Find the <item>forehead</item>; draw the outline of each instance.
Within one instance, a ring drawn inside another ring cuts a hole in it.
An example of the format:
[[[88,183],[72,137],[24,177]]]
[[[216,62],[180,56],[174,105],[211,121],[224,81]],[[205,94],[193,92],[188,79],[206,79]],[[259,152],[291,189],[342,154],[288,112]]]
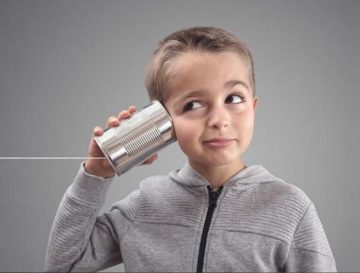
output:
[[[179,56],[173,61],[172,66],[169,71],[168,84],[168,97],[193,89],[205,89],[219,87],[230,81],[241,81],[250,91],[251,87],[249,74],[249,66],[247,61],[237,53],[228,51],[216,53],[202,52],[196,52],[192,51],[183,54]]]
[[[224,62],[229,63],[237,64],[241,66],[248,71],[248,67],[247,63],[246,58],[242,56],[238,53],[232,51],[212,52],[190,51],[181,54],[174,59],[172,63],[172,72],[177,73],[181,73],[183,69],[187,70],[196,66],[206,64],[214,64],[215,61],[219,65]]]

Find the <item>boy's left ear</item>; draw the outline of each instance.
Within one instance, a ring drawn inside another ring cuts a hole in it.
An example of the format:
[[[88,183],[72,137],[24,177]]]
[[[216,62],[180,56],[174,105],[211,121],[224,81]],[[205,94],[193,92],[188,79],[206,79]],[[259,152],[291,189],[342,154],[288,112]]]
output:
[[[258,97],[254,97],[253,100],[253,106],[254,112],[256,110],[258,103],[259,98]]]

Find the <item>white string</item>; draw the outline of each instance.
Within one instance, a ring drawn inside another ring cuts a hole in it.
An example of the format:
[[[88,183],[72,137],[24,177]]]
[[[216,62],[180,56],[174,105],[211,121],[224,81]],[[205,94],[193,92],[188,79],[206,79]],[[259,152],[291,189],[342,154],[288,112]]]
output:
[[[0,160],[78,160],[95,159],[107,159],[104,157],[0,157]]]

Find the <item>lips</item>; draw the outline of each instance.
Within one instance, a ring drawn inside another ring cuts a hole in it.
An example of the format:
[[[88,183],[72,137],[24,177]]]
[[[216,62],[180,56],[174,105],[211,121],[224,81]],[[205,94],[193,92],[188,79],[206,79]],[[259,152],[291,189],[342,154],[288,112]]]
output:
[[[234,141],[234,139],[221,137],[216,137],[204,141],[204,145],[205,144],[212,147],[225,147],[231,145]]]

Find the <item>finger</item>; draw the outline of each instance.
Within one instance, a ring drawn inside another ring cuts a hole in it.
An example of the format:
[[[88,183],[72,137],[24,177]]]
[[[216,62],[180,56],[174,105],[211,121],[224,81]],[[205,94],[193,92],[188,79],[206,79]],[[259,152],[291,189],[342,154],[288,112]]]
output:
[[[118,116],[118,120],[129,118],[131,114],[129,111],[123,111],[121,112],[120,112]]]
[[[120,123],[118,119],[114,116],[112,116],[108,118],[107,123],[107,127],[114,127],[119,125]]]
[[[102,135],[104,131],[103,130],[100,126],[96,126],[95,128],[94,126],[93,132],[94,136],[101,136]]]
[[[159,155],[155,154],[153,155],[142,163],[143,164],[150,164],[155,161],[158,157],[158,156]]]
[[[130,114],[132,114],[137,111],[137,110],[136,106],[130,106],[128,110]]]

